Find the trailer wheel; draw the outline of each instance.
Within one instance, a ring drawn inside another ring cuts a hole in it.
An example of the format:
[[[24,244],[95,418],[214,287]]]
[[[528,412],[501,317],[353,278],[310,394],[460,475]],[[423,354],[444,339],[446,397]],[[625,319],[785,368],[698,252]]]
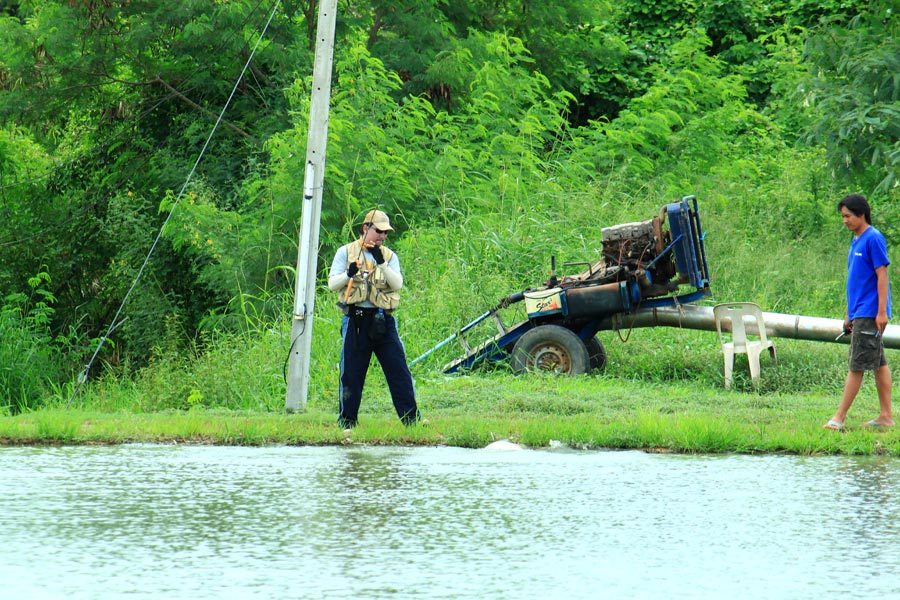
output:
[[[515,344],[512,355],[512,366],[514,371],[519,373],[531,370],[541,370],[553,372],[562,375],[577,375],[586,373],[590,367],[588,349],[580,338],[570,330],[556,325],[540,325],[524,333]]]
[[[589,363],[591,371],[603,371],[607,364],[607,355],[604,347],[599,339],[595,335],[584,342],[588,352],[589,358]]]

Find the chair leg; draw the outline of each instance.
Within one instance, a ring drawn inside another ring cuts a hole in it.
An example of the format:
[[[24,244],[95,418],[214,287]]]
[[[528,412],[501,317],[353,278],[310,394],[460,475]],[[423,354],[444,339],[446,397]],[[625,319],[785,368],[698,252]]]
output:
[[[758,387],[759,383],[761,367],[760,366],[760,357],[761,349],[754,347],[748,347],[748,351],[747,353],[749,366],[751,374],[751,380],[753,385]]]
[[[725,388],[727,389],[731,387],[733,377],[734,355],[733,349],[725,347],[723,348],[724,362],[724,368]]]

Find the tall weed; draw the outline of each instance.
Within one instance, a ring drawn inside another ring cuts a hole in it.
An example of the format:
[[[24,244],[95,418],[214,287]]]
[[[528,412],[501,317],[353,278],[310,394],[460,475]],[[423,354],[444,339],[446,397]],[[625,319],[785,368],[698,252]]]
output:
[[[7,296],[0,311],[0,413],[16,414],[41,407],[60,371],[59,354],[50,332],[50,325],[55,298],[48,289],[50,280],[49,274],[43,270],[35,276],[28,279],[29,293],[14,293]]]

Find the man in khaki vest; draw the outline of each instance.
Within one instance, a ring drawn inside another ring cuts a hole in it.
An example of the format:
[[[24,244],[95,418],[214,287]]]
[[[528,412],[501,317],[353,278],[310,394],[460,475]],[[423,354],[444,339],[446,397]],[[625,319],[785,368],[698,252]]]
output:
[[[373,352],[381,366],[388,384],[395,409],[402,422],[407,425],[418,422],[421,418],[417,407],[412,377],[407,365],[404,347],[399,337],[393,312],[399,306],[399,291],[404,284],[398,256],[383,244],[392,228],[388,217],[383,211],[373,210],[366,214],[360,238],[338,249],[331,266],[328,283],[329,288],[340,295],[339,305],[345,313],[342,323],[342,346],[340,366],[340,404],[338,421],[342,427],[351,428],[357,424],[362,391]]]

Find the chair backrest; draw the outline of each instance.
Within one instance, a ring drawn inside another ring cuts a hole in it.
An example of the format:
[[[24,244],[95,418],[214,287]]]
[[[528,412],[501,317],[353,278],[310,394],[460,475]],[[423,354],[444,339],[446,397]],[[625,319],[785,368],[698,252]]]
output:
[[[713,311],[720,343],[723,343],[722,328],[722,322],[725,320],[729,321],[731,326],[732,342],[736,351],[746,350],[747,334],[744,318],[749,317],[755,320],[757,334],[764,346],[767,342],[766,328],[761,308],[757,304],[749,302],[732,302],[715,305]]]

